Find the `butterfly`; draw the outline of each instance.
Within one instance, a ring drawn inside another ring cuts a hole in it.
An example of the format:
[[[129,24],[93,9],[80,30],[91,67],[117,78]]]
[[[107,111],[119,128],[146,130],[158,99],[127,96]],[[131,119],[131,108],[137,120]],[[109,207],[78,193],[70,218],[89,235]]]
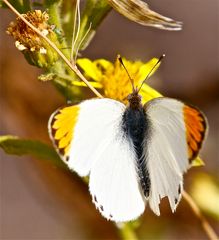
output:
[[[49,130],[50,136],[59,154],[70,170],[74,171],[82,177],[89,176],[89,189],[93,202],[102,215],[109,220],[120,222],[134,220],[144,212],[147,203],[156,215],[160,215],[159,205],[162,198],[167,197],[172,211],[174,212],[181,198],[183,187],[183,175],[191,165],[192,160],[196,158],[204,140],[207,127],[207,120],[203,113],[195,107],[184,103],[179,100],[163,97],[153,99],[143,105],[139,94],[140,88],[133,86],[132,92],[128,97],[128,106],[116,100],[106,98],[85,100],[78,104],[61,108],[52,114],[49,121]]]

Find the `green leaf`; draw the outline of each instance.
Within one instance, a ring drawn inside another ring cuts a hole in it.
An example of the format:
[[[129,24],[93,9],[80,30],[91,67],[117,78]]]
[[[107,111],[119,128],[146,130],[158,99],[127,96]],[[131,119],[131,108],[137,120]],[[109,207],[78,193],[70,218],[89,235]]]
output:
[[[59,156],[56,152],[54,148],[47,145],[39,141],[33,140],[21,139],[15,136],[5,135],[7,136],[0,136],[0,147],[8,154],[20,156],[26,155],[30,155],[40,159],[47,160],[54,164],[55,166],[63,168],[66,168],[65,164],[62,161]]]
[[[205,164],[203,160],[198,156],[197,158],[192,161],[191,166],[192,167],[198,167],[206,165]]]
[[[18,12],[22,13],[26,13],[26,12],[31,10],[31,5],[29,0],[12,0],[14,1],[10,1],[10,4],[14,6]],[[0,7],[7,8],[9,7],[1,0],[0,3]]]

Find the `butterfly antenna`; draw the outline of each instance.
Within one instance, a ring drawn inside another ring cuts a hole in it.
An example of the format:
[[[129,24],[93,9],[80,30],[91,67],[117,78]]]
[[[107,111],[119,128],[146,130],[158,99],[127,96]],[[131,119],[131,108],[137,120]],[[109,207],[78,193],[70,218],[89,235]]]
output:
[[[144,81],[143,81],[138,89],[138,94],[141,89],[143,85],[147,80],[150,76],[153,71],[156,67],[162,60],[165,56],[165,54],[163,54],[158,60],[154,66],[152,68],[146,77]]]
[[[118,55],[117,58],[125,70],[131,82],[133,93],[135,91],[134,82],[129,73],[123,62],[123,61],[120,55]]]
[[[76,4],[74,18],[74,23],[73,27],[72,46],[70,60],[71,63],[74,64],[75,60],[77,56],[77,54],[74,58],[74,55],[76,51],[75,52],[75,47],[77,40],[79,36],[80,26],[80,0],[76,0]]]

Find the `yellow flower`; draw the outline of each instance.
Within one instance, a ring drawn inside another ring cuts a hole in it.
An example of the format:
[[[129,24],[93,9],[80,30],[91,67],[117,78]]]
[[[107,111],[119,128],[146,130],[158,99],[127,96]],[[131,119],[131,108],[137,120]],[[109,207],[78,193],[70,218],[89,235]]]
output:
[[[91,83],[94,87],[102,89],[104,97],[114,99],[122,102],[127,103],[127,97],[132,91],[132,87],[131,82],[124,68],[121,64],[117,58],[114,64],[104,59],[99,59],[92,62],[90,59],[85,58],[83,59],[78,59],[77,62],[79,66],[83,69],[85,75],[92,80]],[[127,60],[123,57],[123,62],[129,73],[134,82],[134,87],[140,87],[141,84],[155,65],[159,59],[154,58],[146,63],[139,61],[132,62]],[[140,93],[142,97],[143,103],[144,103],[154,98],[162,96],[157,91],[146,84],[143,84]],[[150,75],[154,73],[159,65],[152,71]],[[84,84],[80,84],[74,83],[78,85],[84,86]]]

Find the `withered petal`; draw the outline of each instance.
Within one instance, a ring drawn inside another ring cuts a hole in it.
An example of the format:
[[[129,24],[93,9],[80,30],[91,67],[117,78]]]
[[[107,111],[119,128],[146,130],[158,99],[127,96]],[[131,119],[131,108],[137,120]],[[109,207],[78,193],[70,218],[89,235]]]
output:
[[[177,31],[182,29],[182,22],[179,22],[172,19],[164,16],[156,12],[151,10],[148,5],[148,4],[140,0],[108,0],[109,4],[117,11],[121,14],[129,19],[142,25],[149,26],[165,30],[173,30]]]

